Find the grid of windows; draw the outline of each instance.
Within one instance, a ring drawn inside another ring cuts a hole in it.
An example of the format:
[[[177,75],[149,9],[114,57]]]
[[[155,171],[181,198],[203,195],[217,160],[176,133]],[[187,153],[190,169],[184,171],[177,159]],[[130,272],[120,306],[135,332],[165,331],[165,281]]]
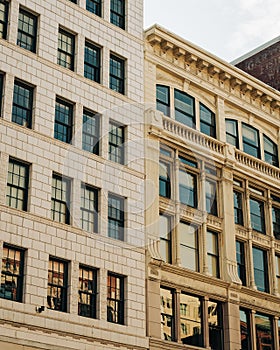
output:
[[[264,207],[264,203],[261,201],[250,197],[250,211],[251,225],[253,229],[254,230],[264,234],[265,232],[265,226]]]
[[[109,135],[109,159],[115,162],[122,164],[124,164],[124,133],[125,129],[124,126],[116,125],[115,123],[111,122],[110,121],[109,128],[110,126]]]
[[[72,34],[60,28],[59,27],[58,40],[58,50],[57,63],[62,66],[71,70],[74,70],[74,66],[75,46],[75,36]]]
[[[12,114],[12,121],[20,125],[27,126],[25,127],[31,128],[32,120],[33,97],[34,88],[20,81],[15,80],[14,87],[13,99]]]
[[[97,301],[97,270],[92,268],[80,265],[79,272],[79,292],[78,311],[78,315],[91,318],[96,318],[97,312],[96,313]]]
[[[195,128],[195,102],[194,98],[185,93],[175,89],[174,92],[174,99],[175,115],[175,119],[180,122],[192,128]]]
[[[238,131],[238,125],[236,120],[226,119],[226,141],[230,144],[238,148],[239,148]]]
[[[2,260],[1,281],[0,294],[0,298],[8,299],[13,301],[22,302],[23,282],[23,274],[24,254],[24,250],[20,249],[4,244],[3,249]]]
[[[101,4],[102,6],[101,0],[86,0],[86,9],[92,13],[96,14],[97,16],[101,16]]]
[[[37,17],[34,15],[22,9],[19,10],[18,26],[17,45],[25,49],[35,53],[36,51],[37,29]]]
[[[200,130],[201,132],[206,134],[207,135],[215,138],[216,136],[216,124],[215,115],[212,111],[202,104],[200,102]]]
[[[97,232],[98,230],[98,190],[85,184],[82,184],[81,189],[81,225],[83,230],[85,230],[89,232]]]
[[[124,86],[125,76],[125,60],[112,54],[110,56],[110,81],[109,85],[111,89],[118,92],[122,94],[124,94],[125,90]]]
[[[68,263],[62,260],[54,258],[49,258],[48,277],[48,281],[47,300],[48,308],[54,310],[63,312],[67,312],[67,295],[68,273]]]
[[[115,25],[123,29],[125,29],[125,0],[111,0],[110,5],[110,21]]]
[[[266,251],[256,247],[253,247],[253,259],[254,273],[255,283],[258,290],[264,292],[269,292],[268,276],[267,263],[267,256]]]
[[[99,116],[91,111],[85,110],[83,112],[83,121],[82,142],[82,148],[87,151],[98,155],[99,153],[99,134],[100,126]]]
[[[56,99],[55,110],[55,117],[54,134],[54,138],[67,143],[70,143],[72,138],[73,118],[73,105],[69,103],[58,98]]]
[[[239,241],[236,241],[236,253],[237,269],[238,275],[241,281],[244,286],[246,285],[246,271],[245,258],[245,254],[244,243]]]
[[[84,76],[89,79],[94,81],[100,83],[100,69],[101,65],[100,58],[100,48],[93,44],[86,41],[85,43],[84,62]]]
[[[107,279],[107,321],[119,324],[124,324],[124,280],[125,280],[124,276],[117,275],[109,272]]]
[[[198,256],[198,241],[197,228],[187,223],[181,222],[178,225],[178,232],[180,239],[180,245],[181,263],[182,267],[185,267],[194,271],[199,271]]]
[[[52,193],[51,204],[52,220],[63,223],[68,224],[70,223],[70,215],[69,211],[70,203],[70,180],[56,174],[53,174],[52,183]]]
[[[29,174],[29,165],[21,162],[17,160],[10,158],[9,161],[8,170],[7,185],[6,204],[11,207],[14,208],[26,211],[27,210],[28,196]]]
[[[5,39],[6,39],[7,35],[8,16],[9,4],[9,2],[5,0],[0,0],[0,38]]]
[[[157,85],[156,88],[156,106],[157,110],[161,111],[164,115],[169,116],[170,116],[170,91],[169,87],[161,85]]]
[[[109,194],[108,199],[108,236],[119,240],[124,240],[124,198],[122,198],[112,194]]]
[[[172,263],[171,244],[171,226],[170,217],[164,215],[160,215],[159,218],[159,222],[160,242],[160,251],[161,257],[164,261],[168,263]]]
[[[218,235],[217,233],[209,231],[207,231],[206,238],[207,257],[208,261],[208,267],[209,273],[210,275],[218,278],[220,277],[219,260],[219,252]]]

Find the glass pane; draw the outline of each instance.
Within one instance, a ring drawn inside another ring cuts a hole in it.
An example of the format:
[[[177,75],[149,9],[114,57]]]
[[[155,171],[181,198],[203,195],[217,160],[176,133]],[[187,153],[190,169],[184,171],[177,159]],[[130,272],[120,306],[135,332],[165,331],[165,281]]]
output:
[[[161,288],[161,296],[160,294],[161,302],[161,338],[164,340],[173,340],[174,335],[172,334],[174,333],[173,326],[173,295],[172,291],[167,289]]]
[[[264,350],[262,349],[269,350],[273,350],[274,346],[273,345],[273,339],[272,324],[271,319],[267,316],[257,313],[255,314],[256,334],[257,350]]]
[[[240,310],[240,326],[241,344],[241,350],[250,350],[251,348],[250,343],[251,345],[250,338],[250,333],[249,316],[248,312],[244,310]]]

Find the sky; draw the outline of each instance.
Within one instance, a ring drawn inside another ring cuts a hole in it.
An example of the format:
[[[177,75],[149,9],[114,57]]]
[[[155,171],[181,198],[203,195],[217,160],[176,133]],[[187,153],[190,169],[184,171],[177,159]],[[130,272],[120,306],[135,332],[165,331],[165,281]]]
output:
[[[230,62],[280,35],[280,0],[144,0],[144,28],[146,29],[156,23],[224,60]]]

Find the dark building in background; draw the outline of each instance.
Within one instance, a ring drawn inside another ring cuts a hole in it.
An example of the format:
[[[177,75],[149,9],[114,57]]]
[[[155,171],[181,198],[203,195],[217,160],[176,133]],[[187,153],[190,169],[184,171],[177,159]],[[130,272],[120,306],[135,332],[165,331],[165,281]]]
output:
[[[274,88],[280,91],[280,35],[274,39],[257,48],[252,51],[233,61],[232,64],[251,75],[255,77]]]

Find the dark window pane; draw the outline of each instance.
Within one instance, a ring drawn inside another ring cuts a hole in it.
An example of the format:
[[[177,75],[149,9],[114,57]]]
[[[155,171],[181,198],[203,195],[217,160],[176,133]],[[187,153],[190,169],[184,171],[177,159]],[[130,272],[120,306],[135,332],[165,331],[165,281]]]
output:
[[[115,162],[122,164],[124,164],[124,130],[125,130],[123,126],[119,126],[115,124],[111,123],[110,122],[109,141],[109,159]]]
[[[170,116],[170,96],[169,87],[160,85],[157,85],[156,88],[156,106],[157,110],[162,111],[164,115],[169,116]]]
[[[265,292],[269,292],[268,281],[267,260],[266,252],[258,248],[254,247],[253,248],[253,259],[254,271],[255,283],[257,287],[258,290]]]
[[[94,45],[87,42],[85,43],[84,62],[84,75],[85,77],[94,81],[100,83],[100,48]]]
[[[110,55],[110,89],[111,89],[118,92],[122,94],[124,94],[124,84],[125,74],[124,69],[125,63],[124,65],[124,60],[120,58],[113,55]]]
[[[207,247],[208,270],[210,275],[218,278],[220,277],[219,264],[219,251],[218,238],[218,234],[210,231],[207,231],[206,243]]]
[[[115,25],[123,29],[125,29],[125,0],[111,0],[110,7],[110,21]]]
[[[29,165],[26,164],[13,159],[9,160],[8,170],[7,187],[6,200],[6,204],[11,207],[14,208],[26,211],[27,209],[28,196],[29,174]]]
[[[116,275],[112,273],[108,273],[107,282],[107,321],[119,324],[124,324],[124,277],[122,276]]]
[[[240,309],[240,325],[241,345],[241,350],[251,350],[251,345],[250,326],[250,321],[249,312],[245,310]]]
[[[97,285],[97,271],[94,269],[88,267],[80,266],[79,273],[79,295],[78,310],[78,314],[85,317],[96,318],[96,307]]]
[[[179,188],[180,202],[189,206],[196,208],[197,206],[197,185],[196,176],[182,169],[180,169],[179,174]]]
[[[99,152],[99,116],[91,112],[84,110],[83,115],[83,127],[82,146],[83,150],[85,150],[91,153],[97,154],[98,156]]]
[[[242,200],[242,193],[236,191],[235,190],[233,194],[234,200],[234,214],[235,224],[243,225],[243,217]]]
[[[264,203],[255,199],[250,198],[250,209],[251,225],[253,229],[254,230],[263,233],[265,233],[265,226],[264,207]]]
[[[208,304],[208,315],[209,335],[209,339],[210,349],[217,350],[222,350],[223,348],[223,335],[222,306],[220,303],[209,301]]]
[[[206,134],[207,135],[215,138],[216,136],[216,125],[215,114],[205,106],[202,104],[200,104],[200,130],[201,132]]]
[[[274,142],[264,135],[263,139],[264,143],[264,160],[268,163],[277,167],[279,166],[278,157],[278,148],[276,144]]]
[[[33,88],[19,81],[15,81],[14,88],[13,100],[12,115],[12,121],[20,125],[27,126],[25,127],[31,128],[32,117],[33,99]]]
[[[207,179],[205,183],[206,197],[206,209],[207,213],[217,216],[218,213],[217,206],[216,182],[214,181],[208,180]]]
[[[32,52],[36,52],[36,48],[37,26],[37,17],[30,13],[24,10],[20,9],[19,11],[18,26],[17,45],[28,50]]]
[[[67,143],[70,143],[72,138],[73,109],[72,105],[62,100],[58,99],[56,100],[55,111],[55,117],[54,134],[54,138]]]
[[[97,189],[91,187],[84,184],[82,184],[81,189],[81,225],[82,229],[87,231],[90,232],[97,232],[98,230],[98,194]]]
[[[110,194],[109,193],[108,202],[108,236],[119,240],[124,240],[124,199],[120,197]]]
[[[174,326],[174,308],[173,291],[165,288],[161,288],[160,290],[161,306],[161,339],[165,340],[174,341],[174,331],[175,333]]]
[[[53,174],[52,183],[52,199],[51,197],[52,205],[51,204],[52,220],[60,222],[67,224],[71,223],[70,222],[70,215],[69,211],[70,205],[70,183],[69,179],[64,178],[59,175]]]
[[[258,158],[260,158],[259,136],[259,134],[257,130],[250,126],[245,124],[242,124],[242,131],[243,147],[243,151],[248,154]]]
[[[272,319],[268,316],[258,313],[255,314],[256,335],[256,345],[257,345],[256,349],[259,350],[272,350],[274,349],[273,340],[273,334]]]
[[[237,267],[238,275],[241,281],[244,286],[246,285],[246,273],[245,256],[244,243],[237,241],[236,242],[236,253]]]
[[[234,146],[238,148],[239,147],[238,138],[238,125],[236,120],[234,120],[226,119],[226,138],[227,142]]]
[[[160,161],[159,166],[159,195],[164,197],[169,198],[171,197],[171,191],[170,172],[170,165]]]
[[[48,281],[47,300],[48,308],[54,310],[63,312],[67,311],[67,277],[68,264],[65,262],[54,258],[50,258],[49,262],[48,275]]]
[[[273,206],[272,209],[272,213],[273,229],[273,233],[276,239],[280,239],[280,208]]]
[[[101,16],[101,0],[86,0],[86,9],[91,12],[97,15],[97,16]]]
[[[75,36],[61,29],[59,29],[58,38],[58,52],[57,63],[62,66],[71,70],[74,70],[74,57],[75,41]]]
[[[0,294],[0,298],[8,299],[13,301],[22,302],[23,282],[23,273],[24,255],[24,251],[20,249],[9,246],[4,244],[3,249],[2,262],[1,281]]]
[[[180,122],[192,128],[195,128],[195,107],[194,98],[190,96],[185,93],[175,89],[174,94],[175,119]]]
[[[8,14],[9,8],[9,2],[4,0],[0,0],[0,38],[5,39],[6,39],[7,35]]]

